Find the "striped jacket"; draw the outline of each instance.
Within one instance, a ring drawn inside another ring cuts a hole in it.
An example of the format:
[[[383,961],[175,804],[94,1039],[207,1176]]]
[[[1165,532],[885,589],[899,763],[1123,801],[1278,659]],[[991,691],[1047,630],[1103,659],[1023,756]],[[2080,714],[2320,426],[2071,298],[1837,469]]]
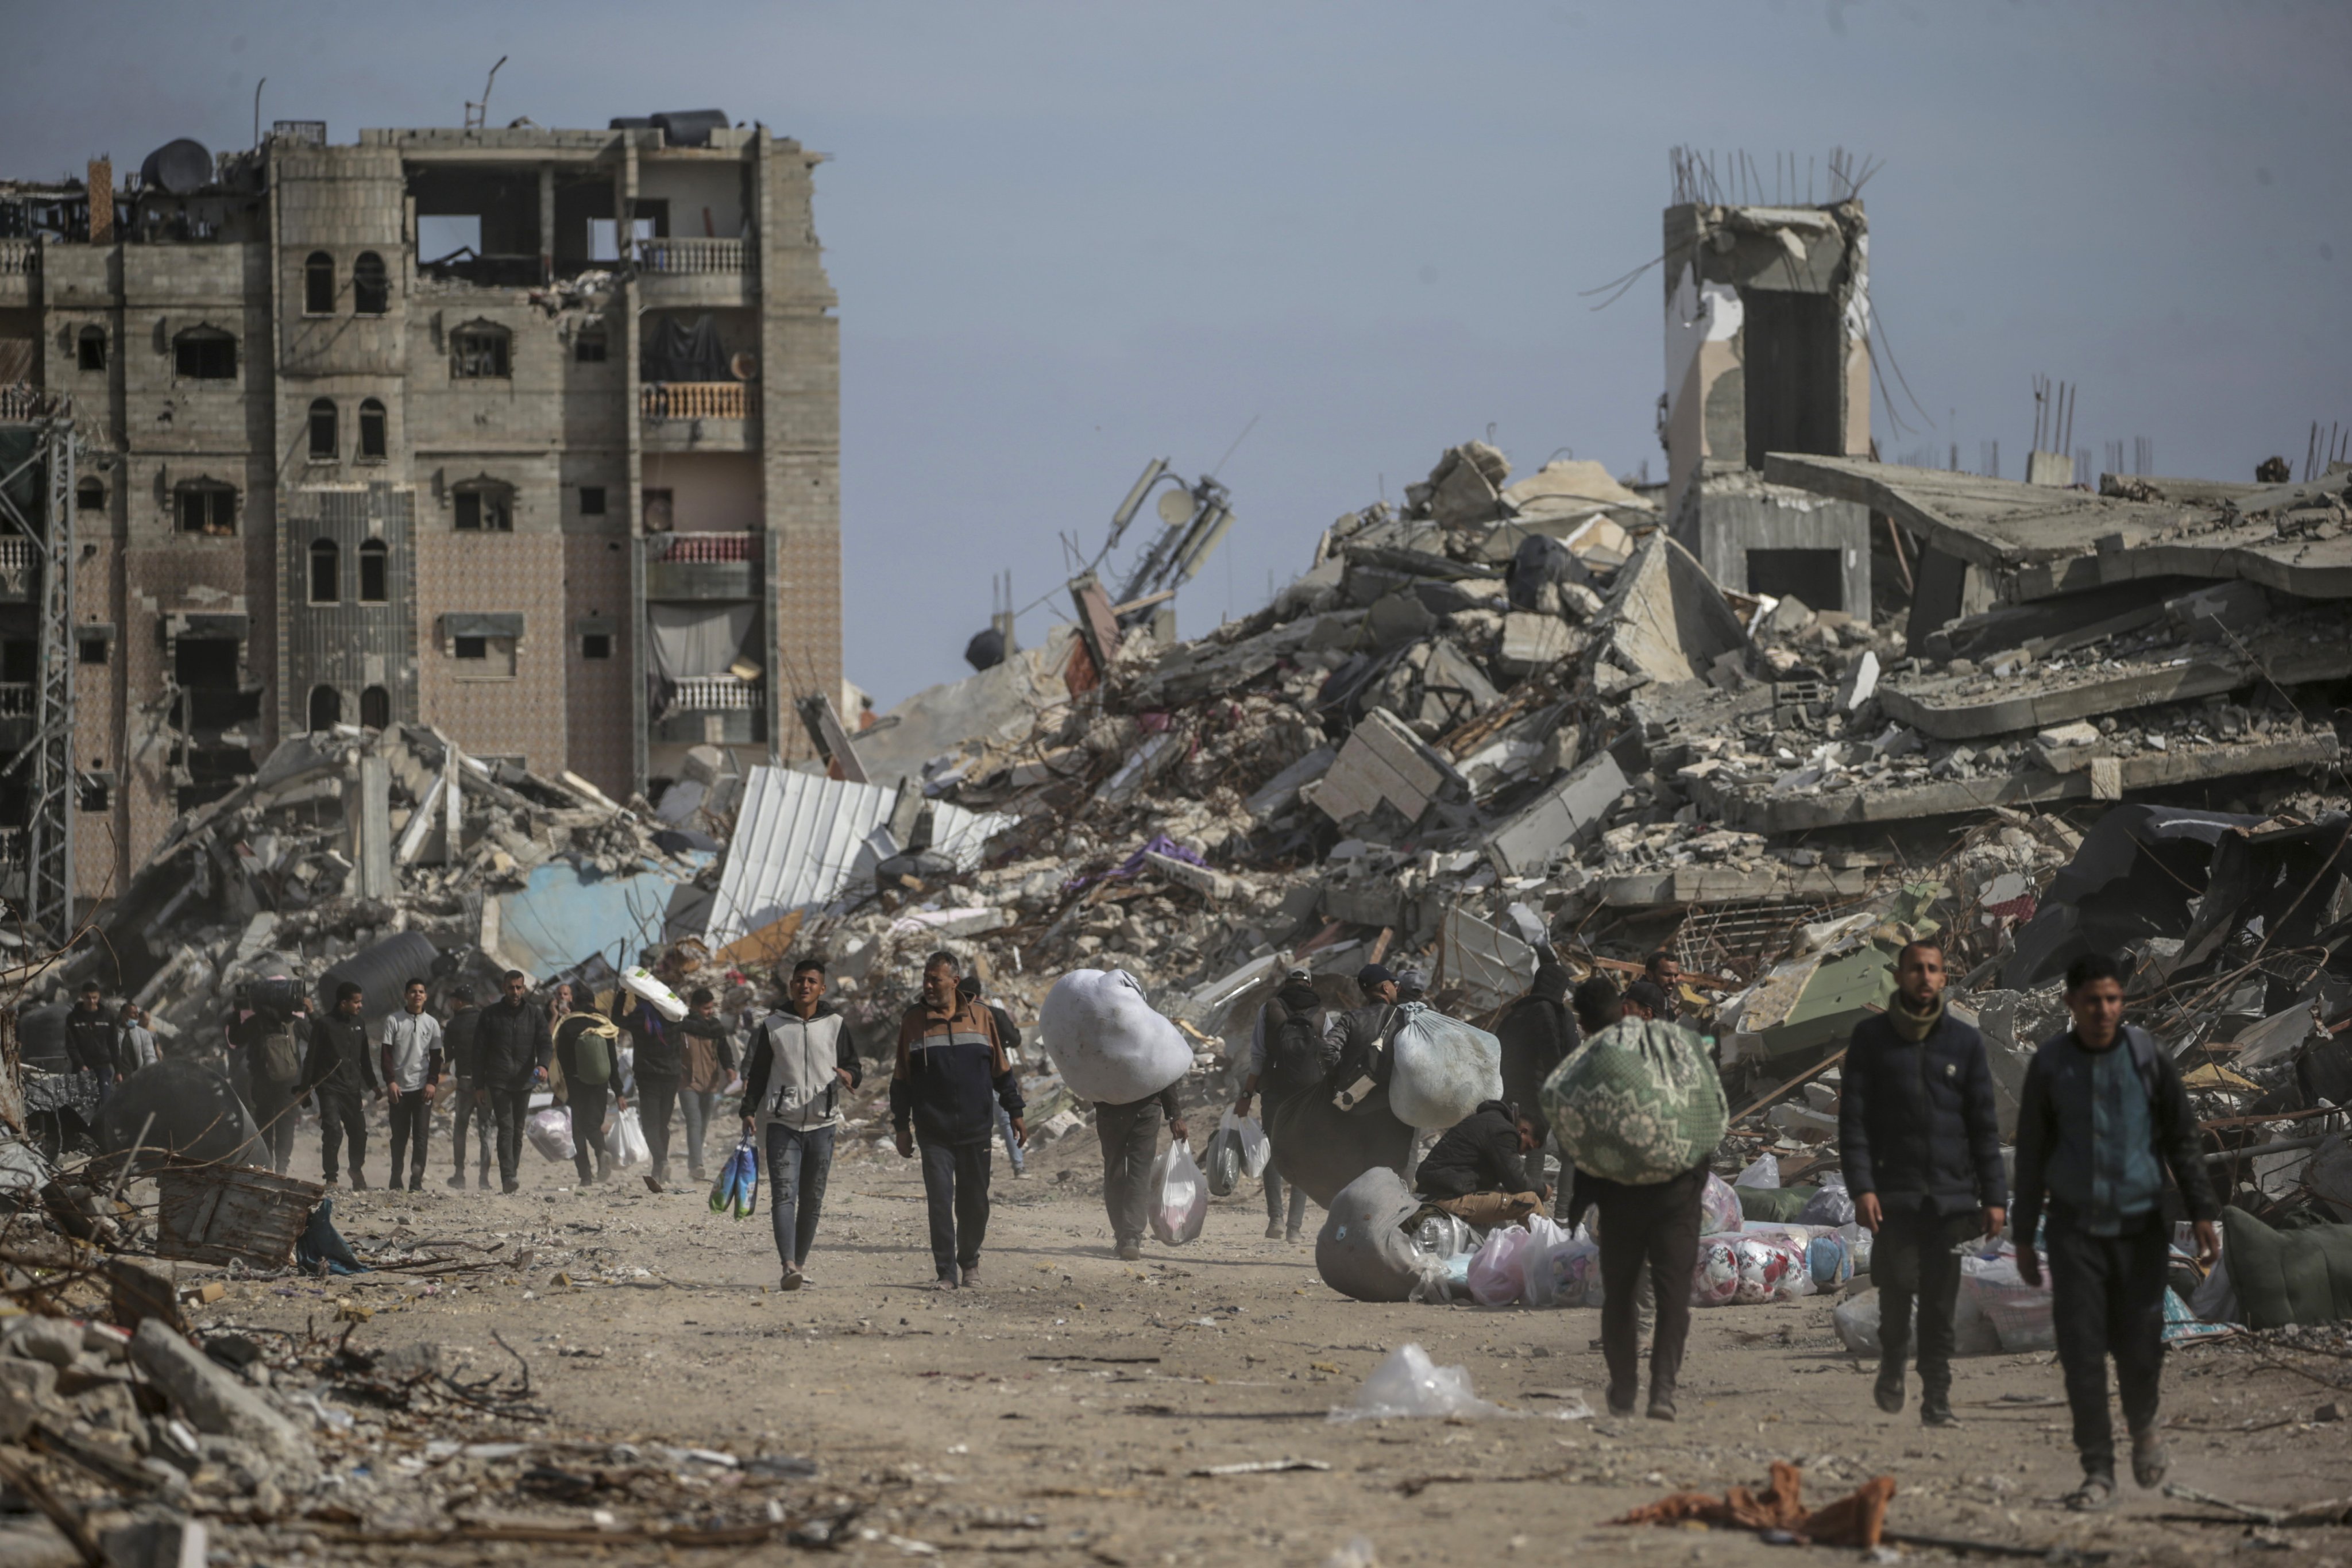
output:
[[[919,1001],[908,1008],[902,1018],[889,1093],[894,1131],[912,1131],[926,1142],[950,1144],[985,1142],[994,1131],[992,1099],[1013,1117],[1024,1110],[1019,1085],[989,1010],[960,998],[952,1014],[940,1014]]]

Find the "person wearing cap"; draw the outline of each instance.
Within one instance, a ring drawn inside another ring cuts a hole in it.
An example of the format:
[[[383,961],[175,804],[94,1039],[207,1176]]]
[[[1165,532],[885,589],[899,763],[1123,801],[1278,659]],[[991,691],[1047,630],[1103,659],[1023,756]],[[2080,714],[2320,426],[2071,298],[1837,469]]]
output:
[[[1312,1089],[1322,1082],[1323,1003],[1314,988],[1312,971],[1305,967],[1292,967],[1277,993],[1258,1009],[1242,1091],[1234,1105],[1235,1115],[1249,1116],[1252,1101],[1263,1089],[1267,1102],[1265,1121],[1271,1121],[1277,1108],[1297,1094]],[[1296,1243],[1301,1238],[1307,1199],[1305,1189],[1289,1184],[1286,1225],[1285,1182],[1270,1160],[1262,1176],[1267,1213],[1266,1237]],[[1284,1072],[1272,1070],[1276,1051],[1286,1058]],[[1281,1052],[1286,1037],[1289,1048]]]
[[[1427,991],[1426,974],[1416,969],[1407,969],[1398,973],[1396,981],[1397,992],[1395,999],[1399,1005],[1425,1002]]]
[[[1355,1092],[1356,1098],[1387,1083],[1393,1065],[1387,1043],[1399,1017],[1399,976],[1379,963],[1371,963],[1359,970],[1355,982],[1365,999],[1363,1005],[1333,1015],[1326,1027],[1326,1055],[1334,1060],[1333,1080],[1341,1093]]]
[[[1008,1011],[992,1000],[983,998],[984,984],[977,973],[963,976],[958,983],[958,994],[966,1001],[983,1006],[995,1021],[999,1041],[1017,1077],[1021,1060],[1019,1052],[1022,1037]],[[1017,1179],[1025,1177],[1025,1158],[1020,1141],[1013,1136],[1010,1115],[1000,1102],[994,1105],[994,1126],[1007,1151],[1013,1176]]]

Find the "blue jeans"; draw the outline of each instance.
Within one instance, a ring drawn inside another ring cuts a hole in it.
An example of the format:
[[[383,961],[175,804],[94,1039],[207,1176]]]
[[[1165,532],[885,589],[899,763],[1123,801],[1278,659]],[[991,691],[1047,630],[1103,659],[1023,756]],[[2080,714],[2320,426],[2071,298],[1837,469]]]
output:
[[[999,1102],[993,1105],[996,1130],[1001,1136],[1007,1151],[1012,1167],[1016,1173],[1025,1170],[1024,1154],[1011,1125],[1011,1116]]]
[[[807,1130],[793,1129],[772,1121],[766,1129],[765,1146],[772,1188],[771,1212],[773,1232],[780,1258],[786,1268],[797,1268],[805,1263],[817,1230],[838,1128],[832,1124]]]

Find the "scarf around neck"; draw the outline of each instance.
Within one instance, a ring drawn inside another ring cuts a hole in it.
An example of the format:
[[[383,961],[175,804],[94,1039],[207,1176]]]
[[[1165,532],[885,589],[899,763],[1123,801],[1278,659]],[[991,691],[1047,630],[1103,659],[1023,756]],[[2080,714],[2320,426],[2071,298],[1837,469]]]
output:
[[[1916,1011],[1899,990],[1893,995],[1885,1015],[1900,1038],[1910,1044],[1920,1043],[1932,1032],[1943,1016],[1945,1004],[1940,993],[1925,1012]]]

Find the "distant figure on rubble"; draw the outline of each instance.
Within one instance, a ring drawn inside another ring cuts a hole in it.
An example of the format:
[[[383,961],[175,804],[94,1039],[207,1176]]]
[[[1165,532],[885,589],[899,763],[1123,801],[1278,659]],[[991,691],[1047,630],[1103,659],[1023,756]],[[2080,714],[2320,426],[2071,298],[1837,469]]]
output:
[[[641,1125],[647,1145],[651,1166],[645,1179],[649,1190],[660,1194],[667,1184],[671,1122],[685,1079],[685,1057],[672,1027],[651,1004],[623,986],[615,988],[612,1016],[633,1041],[632,1074],[638,1098]],[[667,982],[667,964],[658,952],[649,949],[642,956],[644,964]]]
[[[795,1291],[807,1283],[805,1267],[820,1222],[837,1134],[842,1124],[841,1092],[862,1083],[862,1067],[844,1016],[823,999],[827,978],[824,963],[811,957],[794,966],[784,1008],[769,1015],[752,1035],[743,1072],[742,1125],[744,1137],[753,1136],[764,1118],[764,1152],[770,1177],[772,1225],[782,1270],[780,1289]]]
[[[1549,960],[1538,965],[1528,994],[1508,1004],[1495,1026],[1500,1047],[1500,1069],[1505,1099],[1537,1129],[1537,1149],[1541,1150],[1549,1135],[1549,1123],[1538,1103],[1542,1084],[1581,1042],[1581,1034],[1567,1001],[1574,975],[1565,965]],[[1563,1153],[1560,1161],[1564,1171],[1570,1164]]]
[[[363,1169],[367,1135],[365,1100],[382,1095],[375,1052],[368,1039],[362,1016],[363,991],[358,983],[347,981],[339,984],[332,1010],[310,1023],[309,1050],[302,1079],[302,1090],[314,1098],[320,1120],[322,1182],[331,1186],[336,1182],[343,1142],[349,1142],[350,1186],[355,1191],[366,1188]]]
[[[1643,979],[1657,987],[1661,995],[1661,1008],[1652,1016],[1672,1022],[1679,1022],[1679,1005],[1678,990],[1682,971],[1678,959],[1665,949],[1653,951],[1644,963]]]
[[[1253,1098],[1263,1092],[1265,1101],[1265,1123],[1271,1124],[1279,1108],[1297,1097],[1322,1088],[1328,1065],[1322,1060],[1326,1012],[1308,967],[1293,967],[1279,989],[1259,1010],[1254,1027],[1242,1090],[1234,1109],[1238,1116],[1249,1116]],[[1296,1244],[1301,1239],[1307,1194],[1303,1187],[1288,1184],[1286,1224],[1284,1179],[1269,1159],[1263,1178],[1267,1217],[1265,1236]]]
[[[553,1026],[552,1049],[572,1124],[578,1185],[610,1179],[612,1156],[603,1134],[608,1110],[625,1110],[626,1096],[620,1092],[618,1058],[620,1036],[618,1026],[592,1011],[580,1011],[570,985],[558,988],[567,1010]]]
[[[1882,1355],[1874,1393],[1880,1409],[1897,1414],[1905,1401],[1905,1363],[1916,1299],[1922,1421],[1930,1427],[1956,1425],[1949,1401],[1957,1300],[1962,1274],[1958,1249],[1977,1235],[1999,1237],[2005,1222],[2006,1190],[1992,1079],[1980,1035],[1946,1009],[1944,954],[1930,942],[1912,942],[1896,954],[1896,991],[1883,1014],[1869,1016],[1853,1029],[1842,1073],[1839,1138],[1844,1176],[1860,1223],[1874,1236],[1872,1277],[1878,1289]]]
[[[135,1001],[125,1001],[120,1015],[117,1056],[118,1069],[124,1078],[160,1060],[158,1046],[151,1026],[150,1014]]]
[[[444,1026],[445,1050],[449,1069],[456,1077],[453,1119],[453,1173],[446,1184],[461,1190],[465,1185],[466,1151],[469,1125],[476,1130],[478,1152],[478,1188],[488,1191],[493,1142],[492,1121],[485,1105],[477,1032],[481,1017],[471,985],[460,983],[448,991],[452,1012]]]
[[[987,1009],[998,1028],[998,1039],[1017,1076],[1022,1064],[1020,1050],[1023,1037],[1005,1008],[992,1001],[983,999],[983,985],[979,974],[964,975],[958,984],[959,994],[969,1002],[977,1002]],[[1010,1117],[1001,1104],[994,1105],[994,1127],[1007,1152],[1015,1179],[1025,1176],[1025,1158],[1019,1141],[1013,1134]]]
[[[1631,1415],[1639,1382],[1641,1295],[1637,1281],[1646,1272],[1655,1308],[1655,1332],[1651,1343],[1649,1418],[1674,1421],[1675,1395],[1690,1323],[1690,1281],[1696,1269],[1706,1169],[1703,1157],[1689,1169],[1664,1181],[1636,1184],[1605,1179],[1578,1167],[1569,1207],[1571,1226],[1590,1207],[1599,1207],[1600,1263],[1604,1292],[1601,1342],[1608,1370],[1607,1405],[1612,1415]],[[1626,1070],[1657,1078],[1661,1101],[1676,1081],[1715,1081],[1716,1070],[1696,1037],[1679,1026],[1626,1016],[1614,984],[1596,974],[1576,987],[1573,1005],[1587,1043],[1579,1056],[1609,1049],[1622,1053]]]
[[[677,1026],[684,1070],[678,1103],[683,1120],[690,1179],[698,1184],[706,1179],[704,1158],[709,1125],[716,1116],[719,1099],[728,1089],[740,1083],[737,1055],[730,1029],[719,1014],[716,995],[708,987],[698,987],[689,995],[689,1016]]]
[[[2105,1365],[2111,1353],[2132,1444],[2133,1476],[2142,1489],[2160,1485],[2169,1463],[2159,1424],[2163,1319],[2170,1232],[2163,1213],[2164,1172],[2168,1168],[2194,1228],[2200,1264],[2210,1267],[2219,1256],[2218,1209],[2203,1163],[2199,1127],[2174,1060],[2144,1029],[2124,1024],[2122,971],[2107,954],[2087,954],[2068,966],[2064,995],[2073,1026],[2041,1045],[2025,1075],[2017,1125],[2015,1234],[2018,1271],[2029,1285],[2042,1282],[2041,1243],[2047,1242],[2055,1337],[2084,1479],[2065,1501],[2078,1512],[2103,1510],[2113,1498],[2115,1458]],[[2047,1202],[2048,1226],[2037,1238]]]
[[[102,1110],[120,1077],[116,1048],[117,1025],[105,1010],[102,989],[96,981],[82,984],[76,1006],[66,1015],[66,1039],[68,1061],[76,1071],[90,1073],[97,1086],[97,1106]]]
[[[1414,1189],[1425,1203],[1402,1226],[1410,1232],[1436,1211],[1453,1215],[1482,1231],[1523,1222],[1550,1200],[1551,1187],[1529,1176],[1521,1157],[1540,1145],[1539,1120],[1503,1100],[1486,1100],[1468,1117],[1446,1131],[1419,1164]]]
[[[896,1146],[901,1157],[916,1157],[919,1142],[938,1289],[976,1288],[980,1284],[979,1260],[989,1217],[992,1098],[1008,1112],[1016,1140],[1026,1144],[1020,1085],[996,1036],[992,1016],[958,994],[959,964],[953,955],[941,950],[926,960],[921,1000],[907,1008],[900,1026],[889,1092]]]
[[[240,987],[239,1001],[245,1014],[230,1026],[230,1042],[243,1052],[253,1115],[271,1169],[279,1175],[287,1173],[290,1164],[308,1053],[310,1023],[305,998],[283,979]]]
[[[545,1082],[552,1043],[544,1013],[530,1002],[530,981],[522,972],[509,970],[503,978],[504,997],[483,1009],[475,1033],[481,1079],[477,1089],[478,1100],[487,1102],[498,1138],[498,1155],[502,1191],[509,1195],[519,1190],[520,1158],[530,1097],[535,1085]]]
[[[390,1016],[384,1024],[382,1043],[383,1082],[389,1103],[391,1188],[401,1188],[404,1163],[409,1169],[408,1191],[421,1191],[426,1165],[432,1105],[444,1066],[443,1037],[439,1024],[425,1009],[429,985],[423,978],[410,978],[404,986],[404,1010]]]

